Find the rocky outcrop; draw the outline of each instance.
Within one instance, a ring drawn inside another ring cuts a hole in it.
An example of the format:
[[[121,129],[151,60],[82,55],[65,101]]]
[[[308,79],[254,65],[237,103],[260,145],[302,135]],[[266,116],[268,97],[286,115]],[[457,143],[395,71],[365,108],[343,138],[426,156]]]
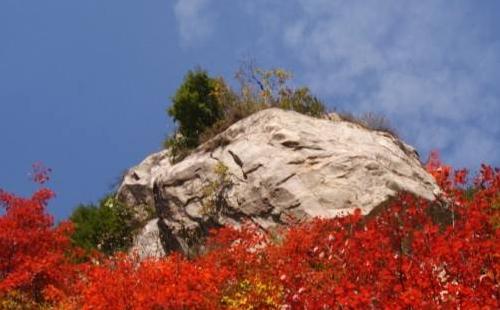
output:
[[[163,247],[162,240],[160,237],[159,219],[155,218],[147,222],[145,226],[142,229],[141,233],[137,235],[135,239],[132,247],[130,252],[138,254],[141,258],[150,257],[160,257],[165,255],[165,251]]]
[[[313,118],[294,112],[268,108],[234,124],[225,131],[201,146],[181,162],[174,164],[170,163],[167,150],[150,156],[137,166],[129,170],[119,190],[118,197],[139,210],[154,207],[158,218],[149,224],[136,241],[137,248],[144,247],[140,242],[151,242],[151,238],[143,238],[144,234],[152,231],[151,225],[156,225],[165,253],[177,249],[187,254],[196,249],[208,229],[222,225],[239,226],[244,220],[251,220],[264,230],[316,217],[330,218],[349,213],[359,207],[365,215],[401,191],[409,192],[429,200],[434,200],[441,191],[433,179],[423,168],[414,149],[388,133],[369,130],[359,125],[334,118],[329,120]]]

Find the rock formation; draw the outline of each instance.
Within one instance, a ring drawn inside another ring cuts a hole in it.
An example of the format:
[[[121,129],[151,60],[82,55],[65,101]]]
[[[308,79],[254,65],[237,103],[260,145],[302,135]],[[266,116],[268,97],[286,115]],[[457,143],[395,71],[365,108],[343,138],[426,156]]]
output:
[[[154,208],[157,218],[152,219],[137,238],[135,247],[141,256],[160,255],[176,249],[188,254],[197,249],[209,228],[224,225],[239,226],[244,220],[252,221],[265,231],[280,226],[317,217],[330,218],[351,212],[359,207],[365,215],[401,191],[409,192],[429,200],[434,200],[441,191],[433,179],[423,168],[414,149],[388,133],[370,130],[352,122],[342,121],[337,118],[323,119],[312,118],[295,112],[268,108],[234,124],[225,131],[199,147],[188,157],[176,164],[170,163],[167,150],[149,156],[141,163],[128,171],[118,193],[120,199],[133,206],[144,217],[148,208]],[[158,248],[159,241],[154,238],[160,238],[163,249]]]

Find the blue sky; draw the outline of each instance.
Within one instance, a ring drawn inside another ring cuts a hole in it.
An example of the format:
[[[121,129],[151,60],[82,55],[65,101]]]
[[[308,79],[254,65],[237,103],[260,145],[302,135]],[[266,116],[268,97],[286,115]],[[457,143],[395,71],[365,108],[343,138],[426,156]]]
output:
[[[77,204],[96,201],[111,189],[121,173],[161,147],[161,141],[174,127],[165,114],[171,96],[187,71],[197,66],[205,68],[212,74],[231,78],[243,59],[253,58],[262,67],[282,67],[295,73],[295,83],[307,85],[331,107],[355,113],[374,112],[387,115],[405,141],[415,146],[424,158],[431,149],[440,149],[444,161],[459,167],[477,168],[482,162],[500,166],[500,1],[404,1],[266,0],[244,1],[216,0],[43,0],[0,0],[0,130],[2,139],[0,154],[0,187],[21,194],[29,194],[33,189],[28,176],[32,162],[41,161],[53,169],[51,185],[58,195],[49,208],[60,219],[66,217]]]

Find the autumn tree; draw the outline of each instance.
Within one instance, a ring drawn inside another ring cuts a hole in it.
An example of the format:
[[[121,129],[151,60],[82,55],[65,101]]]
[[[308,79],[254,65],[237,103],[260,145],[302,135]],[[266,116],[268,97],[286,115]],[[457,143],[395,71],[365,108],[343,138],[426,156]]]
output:
[[[67,252],[71,247],[69,236],[72,230],[72,225],[65,221],[54,227],[53,217],[46,213],[47,202],[55,195],[52,191],[46,188],[41,188],[28,198],[19,197],[0,189],[0,207],[4,212],[0,217],[0,308],[5,308],[16,305],[23,309],[27,308],[31,304],[48,303],[64,295],[65,291],[70,287],[69,283],[72,276],[72,271],[76,270],[75,266],[70,265],[71,255]],[[48,170],[39,165],[35,165],[34,181],[42,184],[48,180]]]
[[[0,218],[0,309],[38,309],[43,306],[64,309],[442,309],[498,309],[500,305],[500,231],[500,170],[483,164],[478,176],[469,181],[466,170],[455,170],[439,161],[438,155],[433,154],[426,166],[444,192],[436,201],[428,201],[408,193],[401,193],[376,214],[366,217],[358,210],[351,215],[330,219],[317,219],[281,230],[266,233],[250,222],[238,228],[225,227],[212,231],[203,255],[188,259],[177,253],[158,259],[140,260],[133,255],[119,253],[112,256],[97,256],[82,264],[74,264],[68,234],[71,230],[67,223],[54,227],[52,219],[45,211],[47,201],[54,195],[50,190],[41,188],[31,198],[22,198],[0,190],[0,203],[5,212]],[[43,182],[46,178],[43,173],[35,178]],[[442,210],[441,217],[434,217],[435,210]]]

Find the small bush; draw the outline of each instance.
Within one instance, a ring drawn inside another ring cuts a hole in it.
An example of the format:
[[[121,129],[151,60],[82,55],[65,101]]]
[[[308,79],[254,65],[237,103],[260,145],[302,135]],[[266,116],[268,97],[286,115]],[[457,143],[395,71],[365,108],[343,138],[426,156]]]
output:
[[[203,187],[202,191],[204,196],[202,213],[207,216],[212,217],[218,216],[222,212],[224,212],[225,205],[227,200],[227,195],[233,184],[229,174],[229,168],[225,165],[220,162],[216,166],[214,170],[216,175],[216,179],[209,182]]]
[[[223,110],[223,117],[203,132],[200,136],[200,144],[207,142],[218,134],[224,131],[234,123],[251,115],[258,111],[268,108],[270,106],[256,100],[255,96],[251,96],[245,91],[243,91],[243,85],[241,91],[239,94],[233,91],[229,86],[222,78],[218,78],[214,94],[221,105]]]
[[[322,117],[325,113],[325,107],[321,101],[310,93],[310,90],[306,87],[302,87],[295,90],[286,90],[281,96],[279,103],[279,107],[286,110],[291,110],[307,115],[315,117]]]
[[[247,102],[241,102],[243,103],[225,106],[225,117],[203,132],[200,138],[200,143],[204,143],[208,141],[214,137],[218,134],[224,131],[232,125],[237,122],[255,113],[268,107],[263,104]]]
[[[237,77],[241,85],[242,98],[251,98],[251,101],[260,103],[268,107],[278,107],[287,110],[292,110],[307,115],[318,117],[322,117],[325,113],[325,106],[319,99],[312,95],[307,87],[292,88],[288,83],[292,79],[292,74],[284,69],[278,68],[267,70],[254,67],[251,63],[239,69]]]
[[[208,76],[207,72],[200,69],[193,71],[189,71],[184,80],[183,84],[181,85],[172,99],[172,105],[168,110],[168,114],[173,117],[175,121],[179,122],[179,132],[183,137],[183,142],[188,147],[192,148],[198,146],[198,139],[201,133],[207,128],[211,126],[224,116],[222,109],[215,94],[216,88],[216,80]]]
[[[92,204],[88,205],[81,205],[76,208],[70,217],[75,226],[75,230],[71,237],[73,243],[77,246],[87,250],[98,250],[109,255],[119,251],[125,251],[131,246],[135,233],[138,228],[140,223],[135,220],[133,210],[116,200],[113,195],[108,195],[97,205]]]
[[[189,154],[192,149],[189,144],[186,138],[180,134],[176,134],[167,138],[164,142],[164,148],[169,149],[170,153],[169,153],[171,161],[174,163],[178,162],[185,158]]]
[[[368,128],[379,131],[387,132],[397,137],[397,135],[395,131],[392,126],[391,126],[389,121],[385,116],[377,114],[372,112],[367,112],[369,113],[364,113],[360,118],[361,122],[363,122]]]
[[[365,113],[358,117],[351,113],[347,112],[336,112],[342,120],[356,124],[368,129],[385,132],[390,134],[398,139],[398,135],[396,131],[390,124],[389,120],[385,116],[381,115],[371,112]]]

